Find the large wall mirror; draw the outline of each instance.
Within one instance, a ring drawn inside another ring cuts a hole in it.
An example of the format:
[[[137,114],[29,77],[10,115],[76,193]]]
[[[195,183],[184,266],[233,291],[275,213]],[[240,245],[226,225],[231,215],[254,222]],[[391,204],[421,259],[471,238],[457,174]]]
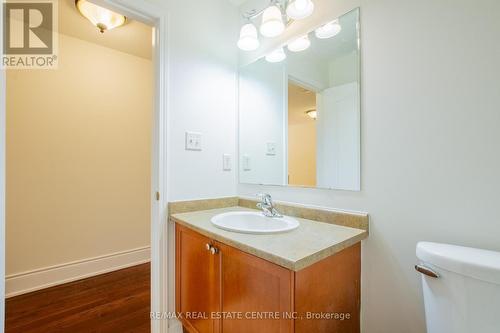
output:
[[[294,52],[285,47],[241,68],[239,72],[239,183],[312,187],[360,191],[360,60],[359,9],[356,9],[332,21],[325,28],[312,30],[303,41],[296,44],[294,49],[302,49],[310,44],[306,50]]]

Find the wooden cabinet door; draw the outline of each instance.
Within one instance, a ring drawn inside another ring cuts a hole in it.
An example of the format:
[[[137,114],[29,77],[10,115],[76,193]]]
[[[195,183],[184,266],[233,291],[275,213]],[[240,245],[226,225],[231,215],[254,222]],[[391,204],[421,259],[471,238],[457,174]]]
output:
[[[293,332],[293,321],[285,316],[293,311],[293,300],[294,276],[293,272],[274,264],[221,243],[216,243],[219,253],[221,269],[221,277],[222,317],[220,321],[222,333],[288,333]],[[243,317],[238,318],[239,314]]]
[[[220,278],[217,254],[213,255],[207,248],[207,244],[212,244],[210,239],[177,224],[176,227],[176,311],[181,313],[181,321],[185,328],[191,333],[219,333],[218,321],[213,319],[212,313],[220,311],[220,301],[219,290]]]
[[[329,318],[299,319],[295,321],[295,333],[325,332],[340,333],[360,333],[360,295],[361,265],[361,242],[300,271],[295,274],[295,309],[299,317],[307,317],[306,313],[311,313],[315,315],[326,314],[333,316]]]

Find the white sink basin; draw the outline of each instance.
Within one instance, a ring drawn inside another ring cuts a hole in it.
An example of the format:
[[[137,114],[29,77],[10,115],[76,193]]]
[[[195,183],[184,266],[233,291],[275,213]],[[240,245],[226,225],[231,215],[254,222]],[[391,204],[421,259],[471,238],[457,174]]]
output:
[[[240,233],[261,234],[268,234],[289,231],[295,229],[299,226],[299,222],[296,219],[286,216],[279,218],[275,218],[267,217],[260,212],[241,211],[237,212],[231,212],[219,214],[213,217],[210,221],[217,227],[226,230]]]

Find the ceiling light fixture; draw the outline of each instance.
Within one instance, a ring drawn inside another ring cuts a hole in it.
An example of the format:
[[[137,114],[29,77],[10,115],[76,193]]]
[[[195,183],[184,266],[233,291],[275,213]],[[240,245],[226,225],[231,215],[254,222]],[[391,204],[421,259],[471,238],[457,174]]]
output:
[[[331,38],[337,35],[342,29],[342,28],[338,20],[334,20],[316,29],[315,32],[316,37],[320,39],[324,39]]]
[[[277,49],[266,56],[265,58],[268,62],[275,63],[280,62],[286,59],[286,55],[283,49],[284,48],[279,48]]]
[[[268,37],[276,37],[280,35],[285,29],[285,24],[284,24],[281,10],[275,5],[273,5],[264,10],[262,19],[262,23],[260,27],[260,31],[263,36]]]
[[[309,48],[311,44],[310,40],[307,34],[294,40],[290,43],[288,45],[288,49],[292,52],[298,52],[303,51]]]
[[[126,17],[120,14],[114,12],[105,8],[98,6],[86,0],[76,0],[75,4],[79,12],[86,18],[103,33],[108,30],[110,30],[123,25],[126,21]]]
[[[239,40],[237,44],[240,49],[246,51],[251,51],[256,50],[259,46],[260,44],[256,27],[251,23],[246,23],[248,24],[243,25],[240,32],[240,36]]]
[[[316,120],[317,118],[317,110],[315,109],[310,110],[306,111],[306,114],[312,119]]]
[[[286,11],[288,16],[292,19],[297,20],[304,19],[308,17],[313,13],[314,9],[314,3],[310,0],[293,0],[287,7]]]

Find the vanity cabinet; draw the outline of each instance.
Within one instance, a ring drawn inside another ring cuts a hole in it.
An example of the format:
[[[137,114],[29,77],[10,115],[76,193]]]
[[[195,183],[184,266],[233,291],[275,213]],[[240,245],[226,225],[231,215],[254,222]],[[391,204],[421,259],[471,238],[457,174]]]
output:
[[[215,246],[220,250],[219,255],[220,264],[221,304],[220,311],[230,313],[241,313],[241,318],[221,318],[221,332],[293,332],[293,322],[288,318],[283,318],[281,314],[293,312],[293,273],[289,270],[229,246],[216,242]],[[277,312],[281,316],[272,316]]]
[[[360,287],[360,242],[350,247],[297,272],[285,268],[204,236],[184,226],[176,224],[176,311],[181,314],[180,318],[185,332],[194,333],[251,333],[260,332],[267,333],[319,333],[324,332],[359,333]]]
[[[210,333],[215,332],[219,332],[219,321],[206,318],[213,312],[219,311],[220,305],[220,293],[219,289],[220,285],[220,256],[212,255],[209,247],[212,243],[211,240],[199,234],[182,227],[176,227],[176,311],[182,313],[184,317],[182,321],[184,325],[190,328],[190,332]]]

